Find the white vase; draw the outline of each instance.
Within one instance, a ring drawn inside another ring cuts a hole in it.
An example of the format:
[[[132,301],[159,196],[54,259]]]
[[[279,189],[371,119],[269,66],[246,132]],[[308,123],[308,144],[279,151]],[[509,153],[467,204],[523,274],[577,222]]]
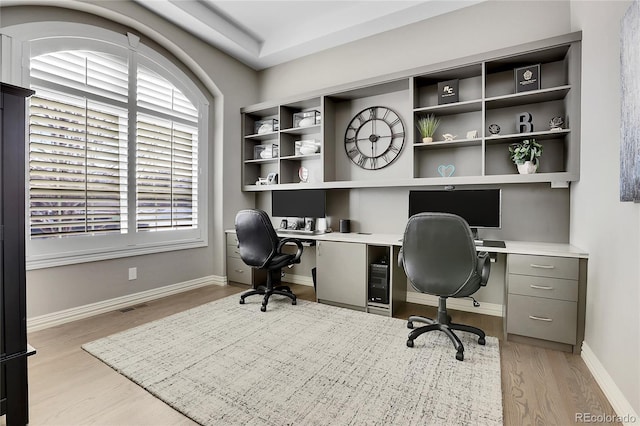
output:
[[[431,137],[425,137],[422,139],[423,143],[429,143],[433,142],[433,138]]]
[[[525,161],[525,162],[521,164],[517,164],[517,167],[520,174],[532,174],[536,172],[538,165],[531,161]]]

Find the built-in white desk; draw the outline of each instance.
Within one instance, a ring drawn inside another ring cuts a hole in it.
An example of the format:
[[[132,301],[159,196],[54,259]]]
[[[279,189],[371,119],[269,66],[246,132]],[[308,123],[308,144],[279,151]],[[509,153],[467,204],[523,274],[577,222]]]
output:
[[[579,353],[584,334],[584,319],[586,299],[587,252],[568,244],[516,241],[505,241],[505,247],[477,246],[477,250],[506,256],[505,274],[498,281],[504,283],[504,299],[503,312],[505,337],[510,340],[527,342],[557,349]],[[298,238],[316,244],[316,297],[319,302],[390,316],[407,300],[407,279],[402,268],[397,263],[398,254],[402,245],[402,234],[341,233],[337,232],[312,234],[284,232],[277,232],[280,237]],[[383,259],[389,264],[389,304],[384,304],[368,301],[369,265]],[[229,280],[236,281],[229,269],[237,261],[235,230],[227,233],[227,272]]]

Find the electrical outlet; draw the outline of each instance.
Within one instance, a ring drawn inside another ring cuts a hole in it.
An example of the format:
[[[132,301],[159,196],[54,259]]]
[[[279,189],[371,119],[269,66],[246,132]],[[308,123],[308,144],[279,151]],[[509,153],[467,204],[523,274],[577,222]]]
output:
[[[128,269],[128,279],[131,280],[136,280],[137,278],[137,267],[133,267]]]

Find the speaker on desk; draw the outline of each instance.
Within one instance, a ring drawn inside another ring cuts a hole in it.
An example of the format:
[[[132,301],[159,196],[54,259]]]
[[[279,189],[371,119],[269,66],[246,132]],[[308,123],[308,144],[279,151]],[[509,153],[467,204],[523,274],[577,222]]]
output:
[[[341,233],[350,233],[350,220],[348,219],[341,219],[339,223],[339,228]]]
[[[370,267],[368,291],[368,301],[386,304],[389,304],[389,265],[380,263],[378,264],[371,264]]]

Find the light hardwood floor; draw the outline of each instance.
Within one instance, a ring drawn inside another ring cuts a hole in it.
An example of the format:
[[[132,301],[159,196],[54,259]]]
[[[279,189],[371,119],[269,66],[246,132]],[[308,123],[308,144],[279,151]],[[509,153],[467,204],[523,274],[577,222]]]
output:
[[[30,425],[191,425],[195,423],[171,408],[81,349],[81,344],[211,301],[246,290],[247,286],[231,285],[226,287],[209,286],[150,302],[127,312],[116,311],[32,333],[28,337],[29,341],[38,351],[29,360]],[[505,425],[574,425],[576,413],[606,414],[613,415],[613,410],[579,356],[521,344],[501,341],[501,356],[504,421]],[[451,311],[455,321],[475,325],[485,330],[488,335],[501,336],[502,320],[496,317]],[[435,308],[408,303],[396,316],[405,319],[410,315],[434,316]],[[292,289],[301,299],[314,300],[313,287],[293,285]]]

